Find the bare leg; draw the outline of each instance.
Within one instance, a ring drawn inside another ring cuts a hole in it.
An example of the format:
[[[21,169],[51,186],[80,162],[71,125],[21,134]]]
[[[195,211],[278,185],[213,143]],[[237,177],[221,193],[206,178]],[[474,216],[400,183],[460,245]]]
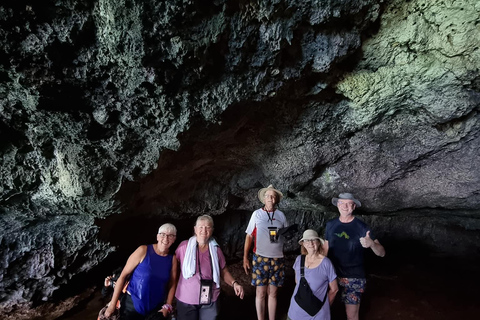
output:
[[[258,320],[265,320],[265,298],[267,294],[267,286],[256,286],[256,296],[255,300],[257,315]]]
[[[270,285],[268,287],[268,304],[269,320],[275,320],[276,311],[277,303],[277,293],[278,289],[276,286]]]
[[[348,320],[359,320],[359,312],[360,304],[355,304],[357,305],[351,304],[345,304],[346,313],[347,317]]]

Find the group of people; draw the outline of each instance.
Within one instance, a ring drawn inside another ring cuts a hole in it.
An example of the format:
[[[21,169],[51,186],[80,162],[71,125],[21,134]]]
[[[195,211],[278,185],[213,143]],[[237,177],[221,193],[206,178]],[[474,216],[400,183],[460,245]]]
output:
[[[289,320],[330,320],[330,307],[339,289],[348,320],[358,320],[361,297],[366,285],[366,277],[364,267],[364,249],[370,248],[377,256],[385,256],[385,250],[367,224],[354,216],[354,209],[361,206],[361,202],[350,193],[341,193],[338,198],[332,198],[332,204],[337,206],[340,216],[327,222],[324,241],[315,230],[307,229],[299,241],[301,248],[301,255],[297,257],[293,266],[296,285],[290,303],[288,314]],[[271,185],[258,191],[258,196],[264,207],[255,211],[250,219],[246,232],[243,262],[245,272],[252,277],[252,285],[256,286],[256,297],[255,302],[258,320],[266,319],[265,305],[267,305],[269,320],[275,320],[278,288],[284,284],[285,264],[283,253],[283,239],[279,235],[288,225],[284,213],[277,209],[277,205],[283,197],[283,193]],[[252,266],[249,257],[252,245],[253,249]],[[305,302],[306,292],[313,296]],[[307,292],[305,286],[310,287]]]
[[[203,320],[216,319],[219,312],[218,298],[220,293],[220,278],[232,287],[236,295],[243,299],[244,289],[228,270],[222,250],[213,237],[214,223],[210,216],[202,215],[197,218],[192,237],[180,243],[173,255],[169,253],[170,246],[175,242],[177,230],[174,225],[168,223],[161,226],[158,231],[156,244],[140,247],[131,255],[116,282],[111,300],[104,313],[105,320],[118,315],[120,319],[132,320],[149,319],[167,319],[173,311],[172,305],[176,297],[176,320]],[[290,302],[288,320],[330,320],[330,307],[340,289],[348,320],[358,320],[361,297],[366,285],[363,257],[365,248],[369,248],[378,256],[385,256],[385,250],[366,223],[353,216],[354,209],[362,204],[351,193],[343,193],[332,199],[333,205],[338,206],[340,217],[326,222],[325,241],[312,229],[305,230],[300,241],[301,255],[297,257],[293,266],[296,285]],[[283,286],[285,278],[285,260],[283,251],[284,239],[281,233],[289,226],[286,217],[277,207],[284,194],[271,185],[258,191],[258,197],[264,206],[253,212],[246,230],[243,264],[246,274],[251,276],[251,283],[255,288],[255,306],[258,319],[275,320],[278,288]],[[118,302],[121,297],[121,303],[118,311]]]
[[[180,243],[173,255],[169,253],[170,246],[175,242],[177,230],[175,226],[169,223],[162,225],[158,231],[156,244],[141,246],[130,255],[125,266],[116,281],[112,297],[105,311],[101,316],[105,319],[116,318],[123,320],[168,319],[173,310],[173,301],[176,297],[176,316],[178,320],[201,319],[215,319],[218,313],[218,297],[220,293],[220,279],[231,285],[236,295],[243,299],[244,293],[243,287],[236,281],[228,270],[224,255],[218,244],[212,236],[214,225],[213,219],[207,215],[203,215],[197,218],[194,228],[194,236]],[[121,304],[117,303],[121,297]]]

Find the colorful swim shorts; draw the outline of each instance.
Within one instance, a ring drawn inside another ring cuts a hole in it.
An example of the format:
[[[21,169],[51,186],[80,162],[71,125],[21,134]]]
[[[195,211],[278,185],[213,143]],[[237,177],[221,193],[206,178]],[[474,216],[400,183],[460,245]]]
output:
[[[344,304],[351,304],[355,305],[360,304],[361,298],[361,294],[364,292],[366,284],[366,279],[362,278],[342,278],[338,277],[338,283],[340,287],[341,291],[341,299]]]
[[[252,279],[251,284],[255,286],[260,286],[271,285],[279,287],[283,286],[285,274],[284,272],[285,266],[285,262],[284,258],[268,258],[253,254],[252,265]]]

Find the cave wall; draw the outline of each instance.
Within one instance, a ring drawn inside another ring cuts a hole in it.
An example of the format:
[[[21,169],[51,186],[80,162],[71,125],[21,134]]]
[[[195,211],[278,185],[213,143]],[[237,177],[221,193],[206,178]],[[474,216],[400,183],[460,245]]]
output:
[[[112,230],[115,223],[154,217],[179,223],[204,212],[215,216],[218,235],[230,256],[235,256],[243,242],[243,229],[250,212],[259,206],[256,190],[271,183],[287,195],[281,205],[293,223],[322,230],[325,220],[336,215],[329,199],[340,192],[351,191],[363,201],[361,215],[388,241],[416,241],[435,251],[451,254],[479,254],[479,156],[480,48],[480,7],[477,1],[394,1],[366,0],[294,1],[282,0],[260,1],[156,1],[98,0],[26,1],[3,1],[0,5],[0,151],[0,246],[1,250],[0,315],[6,317],[50,300],[55,292],[105,259],[114,249],[108,242],[124,230]],[[294,238],[286,249],[296,250]]]

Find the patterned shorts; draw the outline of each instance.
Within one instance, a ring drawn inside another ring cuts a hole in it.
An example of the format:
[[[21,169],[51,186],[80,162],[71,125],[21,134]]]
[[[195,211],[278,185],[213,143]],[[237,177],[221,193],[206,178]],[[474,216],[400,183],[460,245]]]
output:
[[[355,305],[360,304],[361,298],[361,294],[364,292],[366,284],[366,279],[362,278],[342,278],[338,277],[338,283],[340,287],[341,291],[341,299],[344,304],[351,304]]]
[[[252,279],[251,284],[254,286],[260,286],[271,285],[279,287],[283,286],[284,280],[284,276],[285,262],[284,258],[268,258],[253,254],[252,265]]]

